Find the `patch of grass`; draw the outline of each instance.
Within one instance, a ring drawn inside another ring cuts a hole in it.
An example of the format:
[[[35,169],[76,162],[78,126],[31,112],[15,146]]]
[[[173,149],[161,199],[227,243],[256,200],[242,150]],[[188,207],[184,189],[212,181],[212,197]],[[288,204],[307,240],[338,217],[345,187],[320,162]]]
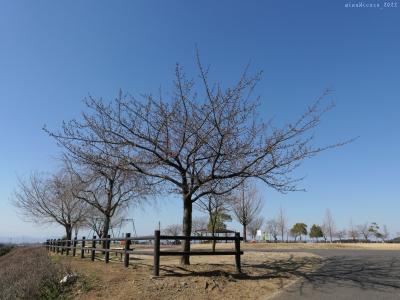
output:
[[[91,280],[85,276],[81,274],[79,276],[78,274],[77,287],[84,293],[86,293],[92,290],[93,286]]]
[[[40,247],[17,247],[5,255],[0,258],[0,299],[8,300],[9,299],[63,299],[63,287],[58,283],[66,271],[60,264],[55,263],[49,258],[45,249]]]

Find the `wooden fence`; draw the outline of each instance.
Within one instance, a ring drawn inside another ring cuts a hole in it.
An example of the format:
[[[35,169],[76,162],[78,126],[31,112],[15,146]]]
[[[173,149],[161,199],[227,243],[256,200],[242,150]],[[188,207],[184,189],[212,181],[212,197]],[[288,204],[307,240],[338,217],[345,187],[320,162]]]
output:
[[[153,272],[155,276],[159,276],[160,260],[160,256],[181,256],[185,254],[190,256],[205,255],[231,255],[235,256],[236,272],[241,273],[241,256],[244,252],[240,250],[240,241],[244,239],[236,232],[234,237],[213,237],[191,236],[177,236],[161,235],[160,231],[156,230],[153,236],[132,237],[128,232],[124,238],[111,238],[109,234],[107,238],[97,238],[94,235],[92,239],[85,239],[87,238],[69,240],[53,239],[46,240],[46,247],[48,251],[69,255],[72,251],[72,256],[76,256],[77,251],[80,251],[80,258],[84,258],[86,253],[90,253],[91,261],[95,260],[96,251],[104,254],[104,259],[105,263],[109,263],[110,257],[110,253],[121,254],[124,258],[123,262],[125,267],[129,266],[130,255],[148,255],[153,256]],[[169,240],[210,241],[233,241],[235,244],[235,250],[219,250],[215,251],[199,250],[193,250],[188,252],[173,250],[161,250],[161,240]],[[131,248],[131,244],[140,241],[153,241],[153,251],[144,251],[136,250]],[[111,241],[118,242],[124,247],[111,248]],[[98,243],[103,243],[105,247],[97,247]]]

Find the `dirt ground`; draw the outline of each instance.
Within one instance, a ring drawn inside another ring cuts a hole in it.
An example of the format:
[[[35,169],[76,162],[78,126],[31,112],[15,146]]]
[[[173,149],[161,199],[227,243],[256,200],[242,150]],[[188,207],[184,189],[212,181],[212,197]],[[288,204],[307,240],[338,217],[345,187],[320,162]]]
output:
[[[247,243],[241,244],[241,250],[264,249],[272,250],[277,249],[305,249],[303,250],[312,249],[351,249],[358,250],[356,249],[371,250],[400,250],[400,244],[390,243],[251,243]],[[232,243],[217,243],[217,249],[233,249]],[[191,247],[200,249],[210,248],[210,244],[195,244]]]
[[[306,253],[258,253],[246,252],[242,257],[242,274],[235,273],[234,256],[197,256],[191,257],[191,266],[179,266],[179,257],[161,257],[160,277],[152,277],[152,256],[134,256],[128,268],[124,267],[117,257],[111,255],[112,261],[106,265],[99,256],[94,263],[87,258],[83,259],[63,256],[55,254],[50,254],[53,260],[61,262],[78,274],[78,279],[71,289],[72,299],[261,299],[273,294],[296,279],[297,272],[310,272],[319,265],[320,261],[318,256]]]

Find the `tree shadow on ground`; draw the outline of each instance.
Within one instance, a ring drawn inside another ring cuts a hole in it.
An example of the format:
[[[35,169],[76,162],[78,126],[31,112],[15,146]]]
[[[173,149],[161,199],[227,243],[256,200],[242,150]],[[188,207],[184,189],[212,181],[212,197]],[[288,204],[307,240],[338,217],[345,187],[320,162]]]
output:
[[[400,289],[400,258],[377,256],[364,256],[360,257],[352,256],[337,256],[326,258],[321,258],[311,257],[300,259],[295,259],[292,255],[289,259],[255,264],[242,264],[243,273],[239,274],[235,273],[233,267],[227,272],[227,265],[219,264],[213,264],[212,270],[194,270],[189,267],[179,266],[164,266],[160,269],[164,271],[165,276],[183,277],[190,276],[204,276],[209,277],[218,276],[222,276],[236,280],[282,279],[296,277],[301,279],[300,283],[291,287],[288,291],[301,291],[306,284],[311,284],[313,289],[320,289],[328,293],[324,287],[327,283],[339,286],[356,287],[363,289],[371,289],[384,291],[388,288]],[[309,267],[314,265],[314,269]],[[252,272],[248,272],[251,268]]]
[[[336,256],[322,259],[322,266],[312,272],[304,274],[297,274],[303,279],[299,285],[288,290],[302,290],[306,284],[311,284],[312,288],[329,292],[329,290],[323,288],[327,283],[331,286],[352,287],[357,287],[361,289],[372,289],[380,291],[387,291],[389,288],[400,289],[400,259],[395,257],[373,256]]]

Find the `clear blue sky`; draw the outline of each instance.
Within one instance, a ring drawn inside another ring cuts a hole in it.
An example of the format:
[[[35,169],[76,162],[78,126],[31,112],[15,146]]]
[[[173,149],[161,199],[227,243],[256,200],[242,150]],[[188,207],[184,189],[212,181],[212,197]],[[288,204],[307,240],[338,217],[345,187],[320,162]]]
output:
[[[346,8],[341,0],[295,1],[89,1],[11,1],[0,1],[0,236],[26,235],[40,237],[63,232],[56,226],[42,228],[20,221],[9,201],[18,176],[27,176],[31,170],[52,171],[56,164],[53,158],[60,150],[41,129],[44,124],[53,129],[59,128],[62,121],[77,117],[83,108],[82,99],[89,94],[111,100],[120,89],[135,94],[170,88],[175,64],[179,62],[193,76],[195,47],[199,47],[204,62],[212,66],[212,77],[226,84],[231,83],[250,60],[253,70],[264,70],[264,78],[255,93],[262,95],[262,115],[275,117],[278,124],[292,120],[327,87],[334,89],[332,97],[337,106],[324,120],[316,135],[316,141],[321,145],[360,135],[356,142],[343,148],[327,152],[307,162],[298,170],[298,174],[307,176],[302,185],[308,192],[282,195],[268,189],[260,188],[265,202],[264,217],[274,217],[281,205],[286,211],[290,222],[320,223],[328,207],[331,211],[339,228],[346,227],[351,219],[357,224],[369,221],[387,224],[392,233],[400,232],[399,174],[400,166],[399,150],[400,74],[400,9]],[[155,206],[132,212],[139,233],[151,233],[160,219],[162,224],[181,223],[180,197],[158,200],[161,205],[156,211]]]

